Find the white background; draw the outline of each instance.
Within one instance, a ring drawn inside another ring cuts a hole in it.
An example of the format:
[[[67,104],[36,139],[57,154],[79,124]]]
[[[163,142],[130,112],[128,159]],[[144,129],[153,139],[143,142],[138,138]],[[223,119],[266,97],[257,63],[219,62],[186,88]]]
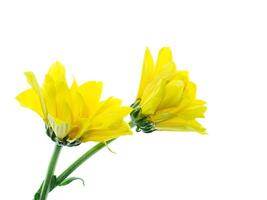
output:
[[[52,62],[58,60],[65,64],[69,80],[74,76],[80,83],[87,80],[104,80],[104,97],[112,95],[123,99],[126,105],[132,104],[137,91],[145,47],[150,48],[155,58],[161,46],[170,46],[178,68],[190,71],[191,77],[198,85],[198,96],[208,102],[208,111],[203,123],[208,129],[209,136],[202,136],[195,133],[180,133],[158,132],[148,135],[138,134],[120,139],[110,146],[118,154],[112,154],[106,149],[100,152],[76,171],[73,175],[83,177],[86,182],[85,188],[77,181],[65,187],[59,188],[49,195],[49,200],[64,199],[83,199],[102,200],[106,199],[127,200],[145,199],[192,200],[267,200],[267,133],[266,129],[267,119],[267,81],[266,77],[267,57],[266,1],[227,0],[221,1],[212,0],[194,1],[162,1],[122,1],[115,0],[109,1],[23,1],[1,0],[0,5],[0,133],[0,153],[1,157],[0,170],[0,199],[30,199],[44,177],[48,161],[54,145],[45,134],[42,120],[34,113],[19,106],[15,99],[17,94],[28,87],[22,72],[29,70],[34,71],[40,82]],[[57,174],[93,144],[88,143],[75,148],[64,148],[57,169]]]

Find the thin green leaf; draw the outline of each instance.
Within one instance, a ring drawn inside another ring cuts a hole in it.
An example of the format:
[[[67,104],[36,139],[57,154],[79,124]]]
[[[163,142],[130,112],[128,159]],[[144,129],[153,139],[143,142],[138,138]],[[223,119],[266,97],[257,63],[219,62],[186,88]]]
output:
[[[80,180],[82,183],[84,187],[85,185],[85,183],[83,179],[78,177],[70,177],[68,178],[67,178],[58,185],[61,186],[65,186],[76,180]]]

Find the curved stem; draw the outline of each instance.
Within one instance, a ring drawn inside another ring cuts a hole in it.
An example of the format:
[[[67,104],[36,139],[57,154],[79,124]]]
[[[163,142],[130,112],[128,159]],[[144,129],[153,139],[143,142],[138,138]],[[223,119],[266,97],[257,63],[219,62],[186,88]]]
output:
[[[41,189],[40,200],[46,200],[48,194],[50,190],[50,186],[52,178],[54,174],[55,169],[60,152],[62,148],[62,147],[56,144],[50,161],[47,172],[46,176]]]
[[[55,185],[59,185],[65,179],[75,170],[88,159],[93,155],[96,153],[108,144],[112,142],[117,139],[114,139],[110,140],[105,143],[99,143],[86,152],[79,158],[73,163],[64,171],[57,177],[57,184]]]

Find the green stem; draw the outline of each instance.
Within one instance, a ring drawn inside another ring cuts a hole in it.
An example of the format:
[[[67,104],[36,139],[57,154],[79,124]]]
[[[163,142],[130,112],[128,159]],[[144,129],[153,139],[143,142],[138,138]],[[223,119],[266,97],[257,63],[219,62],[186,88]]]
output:
[[[54,175],[54,173],[57,162],[60,152],[62,148],[63,147],[56,144],[50,161],[47,172],[45,179],[43,183],[40,196],[40,200],[46,200],[47,198],[47,196],[50,190],[50,186],[52,178]]]
[[[55,185],[59,185],[63,181],[75,170],[88,159],[93,155],[96,153],[108,144],[114,141],[116,139],[111,139],[113,140],[110,140],[105,143],[99,143],[86,152],[79,158],[73,163],[63,172],[57,177],[57,184]]]

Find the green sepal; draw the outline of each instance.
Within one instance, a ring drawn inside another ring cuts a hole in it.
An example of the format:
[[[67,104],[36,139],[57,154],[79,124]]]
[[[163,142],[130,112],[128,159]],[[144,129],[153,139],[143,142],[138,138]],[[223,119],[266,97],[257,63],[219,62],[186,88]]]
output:
[[[82,178],[76,177],[70,177],[65,179],[59,184],[57,185],[60,186],[65,186],[76,180],[80,180],[82,182],[83,186],[85,186],[85,182]]]
[[[65,138],[61,139],[57,138],[55,133],[52,128],[52,127],[46,124],[45,126],[47,137],[48,135],[51,139],[53,141],[59,145],[60,146],[65,146],[72,147],[77,146],[81,144],[81,141],[79,140],[71,141],[73,142],[68,141],[68,137],[66,136]]]
[[[136,131],[138,132],[142,131],[144,133],[150,133],[156,131],[156,128],[154,123],[150,120],[149,116],[142,114],[142,110],[140,106],[140,99],[136,100],[131,106],[133,109],[134,110],[130,113],[131,121],[131,126],[136,126]]]

